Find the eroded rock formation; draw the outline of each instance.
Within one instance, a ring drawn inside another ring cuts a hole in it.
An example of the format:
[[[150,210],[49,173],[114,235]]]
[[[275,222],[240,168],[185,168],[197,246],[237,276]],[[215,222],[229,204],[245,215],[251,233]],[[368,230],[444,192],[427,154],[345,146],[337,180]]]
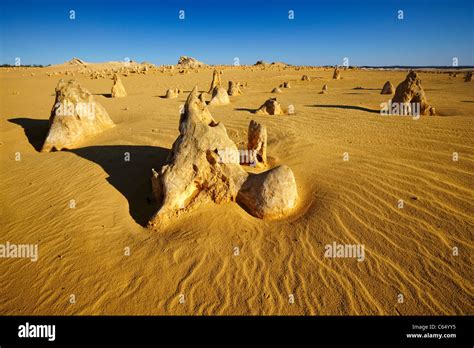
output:
[[[225,89],[221,87],[215,87],[212,93],[212,96],[209,105],[225,105],[230,103],[229,95]]]
[[[273,115],[280,115],[284,114],[284,112],[280,104],[278,103],[277,98],[269,98],[260,108],[255,111],[256,114]]]
[[[179,130],[180,134],[173,145],[167,163],[158,171],[152,170],[152,189],[159,206],[159,211],[149,220],[148,227],[154,230],[160,230],[182,214],[205,202],[223,203],[235,200],[251,214],[260,218],[279,218],[287,215],[295,208],[297,201],[297,191],[295,179],[291,169],[285,166],[276,167],[266,172],[258,174],[249,174],[243,170],[238,161],[224,161],[221,155],[223,151],[238,152],[237,145],[228,137],[226,129],[222,123],[217,123],[213,118],[204,102],[199,99],[197,89],[195,87],[188,97],[184,107],[184,112],[180,118]],[[263,154],[264,147],[262,142],[265,138],[262,126],[256,123],[251,126],[256,135],[258,150]]]
[[[390,95],[394,93],[395,89],[391,82],[389,81],[387,81],[384,85],[381,91],[381,94],[386,94]]]
[[[233,81],[229,81],[228,87],[228,91],[227,92],[229,96],[235,96],[240,95],[242,94],[242,90],[240,88],[240,84]]]
[[[127,96],[127,94],[123,85],[119,77],[118,77],[116,73],[113,78],[114,84],[112,88],[111,93],[112,98],[116,98],[125,97]]]
[[[248,131],[248,150],[255,154],[255,165],[266,165],[267,161],[267,131],[266,127],[259,123],[253,120],[251,120],[249,124]]]
[[[208,92],[208,93],[212,93],[216,87],[221,87],[222,81],[221,83],[221,78],[222,72],[217,70],[218,69],[214,69],[210,88]]]
[[[177,88],[173,88],[175,89],[168,89],[165,95],[165,98],[168,99],[177,98],[179,96],[180,92],[181,91]]]
[[[181,67],[188,68],[197,68],[205,66],[205,64],[199,61],[192,57],[182,56],[181,56],[178,61],[178,65]]]
[[[415,71],[410,71],[407,76],[405,80],[398,85],[396,89],[395,94],[392,100],[392,104],[397,103],[403,106],[403,108],[400,108],[408,112],[412,112],[413,106],[414,104],[419,111],[420,115],[435,115],[436,113],[434,108],[428,104],[425,95],[424,91],[421,85],[421,80]]]
[[[114,126],[114,124],[104,107],[96,101],[91,93],[80,85],[76,80],[66,80],[61,79],[56,88],[56,97],[49,120],[50,128],[41,150],[43,153],[54,149],[59,150],[65,148],[70,149],[75,147],[87,138],[95,135],[105,130]]]
[[[244,183],[237,196],[237,202],[245,207],[253,215],[260,218],[269,218],[271,219],[284,217],[295,207],[298,199],[296,182],[293,172],[288,166],[282,165],[259,174],[250,175]]]

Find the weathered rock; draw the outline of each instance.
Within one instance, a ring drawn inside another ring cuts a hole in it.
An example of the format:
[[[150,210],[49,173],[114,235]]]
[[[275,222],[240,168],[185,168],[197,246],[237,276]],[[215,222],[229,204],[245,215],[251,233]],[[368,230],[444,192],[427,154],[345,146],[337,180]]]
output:
[[[303,81],[310,81],[310,77],[306,75],[303,75],[301,79]]]
[[[218,71],[217,69],[214,69],[213,74],[211,85],[209,90],[208,93],[212,93],[216,87],[221,87],[221,79],[222,71]]]
[[[206,102],[209,95],[207,92],[203,92],[201,93],[200,93],[198,97],[202,102]]]
[[[61,79],[56,88],[56,97],[49,120],[50,128],[41,151],[46,152],[53,149],[60,150],[64,148],[70,149],[75,147],[87,138],[96,135],[104,130],[114,126],[114,124],[104,107],[96,101],[91,93],[80,85],[76,80],[70,80],[66,81]]]
[[[276,98],[271,98],[267,100],[266,100],[264,104],[258,109],[254,112],[257,114],[274,115],[279,115],[284,114],[283,110],[280,104],[278,103]]]
[[[328,92],[328,87],[326,83],[325,86],[324,84],[320,93],[321,94],[327,94]]]
[[[291,88],[291,86],[289,82],[284,82],[278,87],[283,88]]]
[[[196,87],[188,97],[184,108],[184,112],[181,116],[179,128],[180,134],[174,143],[167,164],[158,172],[153,170],[152,181],[152,186],[156,199],[161,205],[160,209],[150,220],[148,226],[153,229],[158,229],[166,226],[171,219],[205,201],[211,201],[218,203],[234,201],[240,188],[248,176],[238,163],[221,163],[218,151],[237,151],[237,147],[229,137],[223,124],[215,122],[205,104],[198,97]]]
[[[240,84],[233,81],[229,81],[228,87],[228,91],[227,92],[229,96],[235,96],[243,94],[240,88]]]
[[[273,93],[282,93],[282,90],[280,88],[276,87],[277,88],[272,88],[274,89],[270,92]]]
[[[212,97],[209,103],[209,105],[225,105],[230,103],[229,96],[224,88],[220,87],[215,87],[212,93]]]
[[[237,196],[237,202],[246,208],[248,212],[257,217],[264,219],[272,219],[284,217],[292,210],[296,207],[298,198],[297,189],[295,178],[293,173],[289,167],[282,165],[265,172],[258,174],[250,174],[248,178],[244,183]]]
[[[196,87],[188,97],[184,107],[184,112],[180,118],[179,130],[180,134],[174,143],[166,165],[158,171],[152,170],[152,190],[160,208],[147,224],[150,229],[158,230],[164,228],[173,219],[205,202],[213,202],[219,204],[237,200],[251,215],[261,218],[279,218],[287,215],[295,208],[297,200],[297,191],[294,176],[290,168],[281,166],[260,174],[249,174],[244,171],[238,161],[222,161],[221,151],[239,152],[236,145],[228,136],[223,124],[215,122],[205,104],[198,97]],[[257,125],[253,128],[258,135],[257,144],[263,145],[257,148],[261,151],[267,134],[262,128]]]
[[[178,65],[182,67],[191,68],[196,68],[203,67],[206,65],[192,57],[182,56],[181,56],[178,61]]]
[[[424,91],[421,85],[421,80],[418,76],[415,71],[410,71],[407,76],[405,80],[398,85],[396,89],[395,94],[392,100],[392,104],[397,103],[403,106],[404,110],[411,112],[413,103],[418,104],[419,108],[420,115],[435,115],[436,113],[434,108],[427,103]]]
[[[473,73],[474,72],[470,71],[466,73],[464,77],[464,82],[470,82],[472,81],[472,77]]]
[[[127,94],[123,85],[119,77],[118,77],[116,73],[113,78],[114,84],[112,88],[111,93],[112,98],[116,98],[125,97],[127,96]]]
[[[340,71],[338,67],[336,66],[334,70],[333,77],[333,79],[340,79]]]
[[[180,92],[181,91],[177,88],[173,89],[168,89],[165,95],[165,98],[168,99],[177,98]]]
[[[65,64],[77,66],[87,66],[87,63],[84,61],[78,58],[74,57],[69,61],[65,63]]]
[[[381,91],[381,94],[388,94],[390,95],[394,93],[395,89],[391,82],[389,81],[387,81],[384,85]]]
[[[267,161],[267,131],[266,127],[260,124],[253,120],[251,120],[249,124],[248,133],[248,149],[251,153],[255,153],[254,161],[256,162],[255,165],[266,165]]]

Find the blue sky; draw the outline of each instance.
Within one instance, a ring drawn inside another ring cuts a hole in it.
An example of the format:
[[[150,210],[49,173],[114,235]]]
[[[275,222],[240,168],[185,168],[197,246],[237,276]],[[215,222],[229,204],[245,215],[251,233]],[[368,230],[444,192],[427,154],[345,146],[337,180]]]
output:
[[[1,0],[0,5],[0,63],[15,64],[15,57],[21,57],[21,64],[58,64],[75,57],[94,62],[129,59],[140,62],[147,61],[157,64],[175,64],[180,55],[192,56],[208,64],[232,64],[237,56],[242,64],[252,64],[261,59],[269,62],[282,61],[292,64],[323,65],[343,64],[343,58],[348,56],[350,65],[451,65],[453,57],[457,57],[460,65],[474,65],[474,0],[284,0],[127,0],[104,1],[80,0]],[[178,19],[180,9],[185,11],[185,20]],[[294,20],[287,19],[289,10],[294,10]],[[403,11],[404,20],[397,19],[398,9]],[[76,19],[69,19],[69,10],[74,10]]]

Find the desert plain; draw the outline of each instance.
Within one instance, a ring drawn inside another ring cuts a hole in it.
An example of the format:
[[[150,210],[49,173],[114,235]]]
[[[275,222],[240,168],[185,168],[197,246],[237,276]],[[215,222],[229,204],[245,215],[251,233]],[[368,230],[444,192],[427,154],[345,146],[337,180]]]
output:
[[[298,204],[290,215],[277,220],[256,218],[234,202],[202,205],[156,232],[145,227],[158,208],[151,198],[151,170],[162,167],[179,132],[180,109],[194,86],[203,91],[209,90],[214,66],[188,69],[149,67],[146,72],[119,74],[128,96],[111,99],[112,69],[119,69],[122,63],[78,64],[74,61],[44,68],[0,68],[0,242],[38,244],[38,261],[21,258],[0,258],[0,315],[356,315],[436,315],[473,314],[474,273],[472,266],[473,247],[474,99],[473,82],[464,82],[463,75],[440,70],[418,70],[428,102],[436,108],[437,116],[381,116],[380,108],[391,96],[379,94],[386,80],[397,86],[409,72],[405,69],[341,69],[341,79],[334,80],[332,68],[271,65],[218,67],[225,88],[229,80],[244,83],[242,95],[231,96],[229,105],[208,105],[214,120],[225,125],[229,136],[239,148],[246,148],[248,123],[253,119],[267,127],[269,168],[282,164],[292,168],[298,189]],[[106,110],[116,126],[86,140],[76,148],[50,152],[40,152],[48,130],[48,119],[55,100],[55,88],[61,78],[78,80]],[[332,243],[365,245],[365,259],[325,257],[325,246]],[[258,115],[252,111],[274,96],[284,108],[291,106],[294,113],[282,115]],[[170,87],[184,91],[172,99],[163,98]],[[276,95],[270,91],[287,81],[292,85]],[[326,83],[329,92],[320,93]]]

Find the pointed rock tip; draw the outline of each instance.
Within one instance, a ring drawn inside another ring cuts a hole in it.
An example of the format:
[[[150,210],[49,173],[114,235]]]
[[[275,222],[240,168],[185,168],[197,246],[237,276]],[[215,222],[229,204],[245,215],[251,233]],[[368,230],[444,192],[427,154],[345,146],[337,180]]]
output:
[[[186,101],[186,105],[188,105],[191,101],[193,99],[198,98],[198,88],[196,85],[190,93]]]

